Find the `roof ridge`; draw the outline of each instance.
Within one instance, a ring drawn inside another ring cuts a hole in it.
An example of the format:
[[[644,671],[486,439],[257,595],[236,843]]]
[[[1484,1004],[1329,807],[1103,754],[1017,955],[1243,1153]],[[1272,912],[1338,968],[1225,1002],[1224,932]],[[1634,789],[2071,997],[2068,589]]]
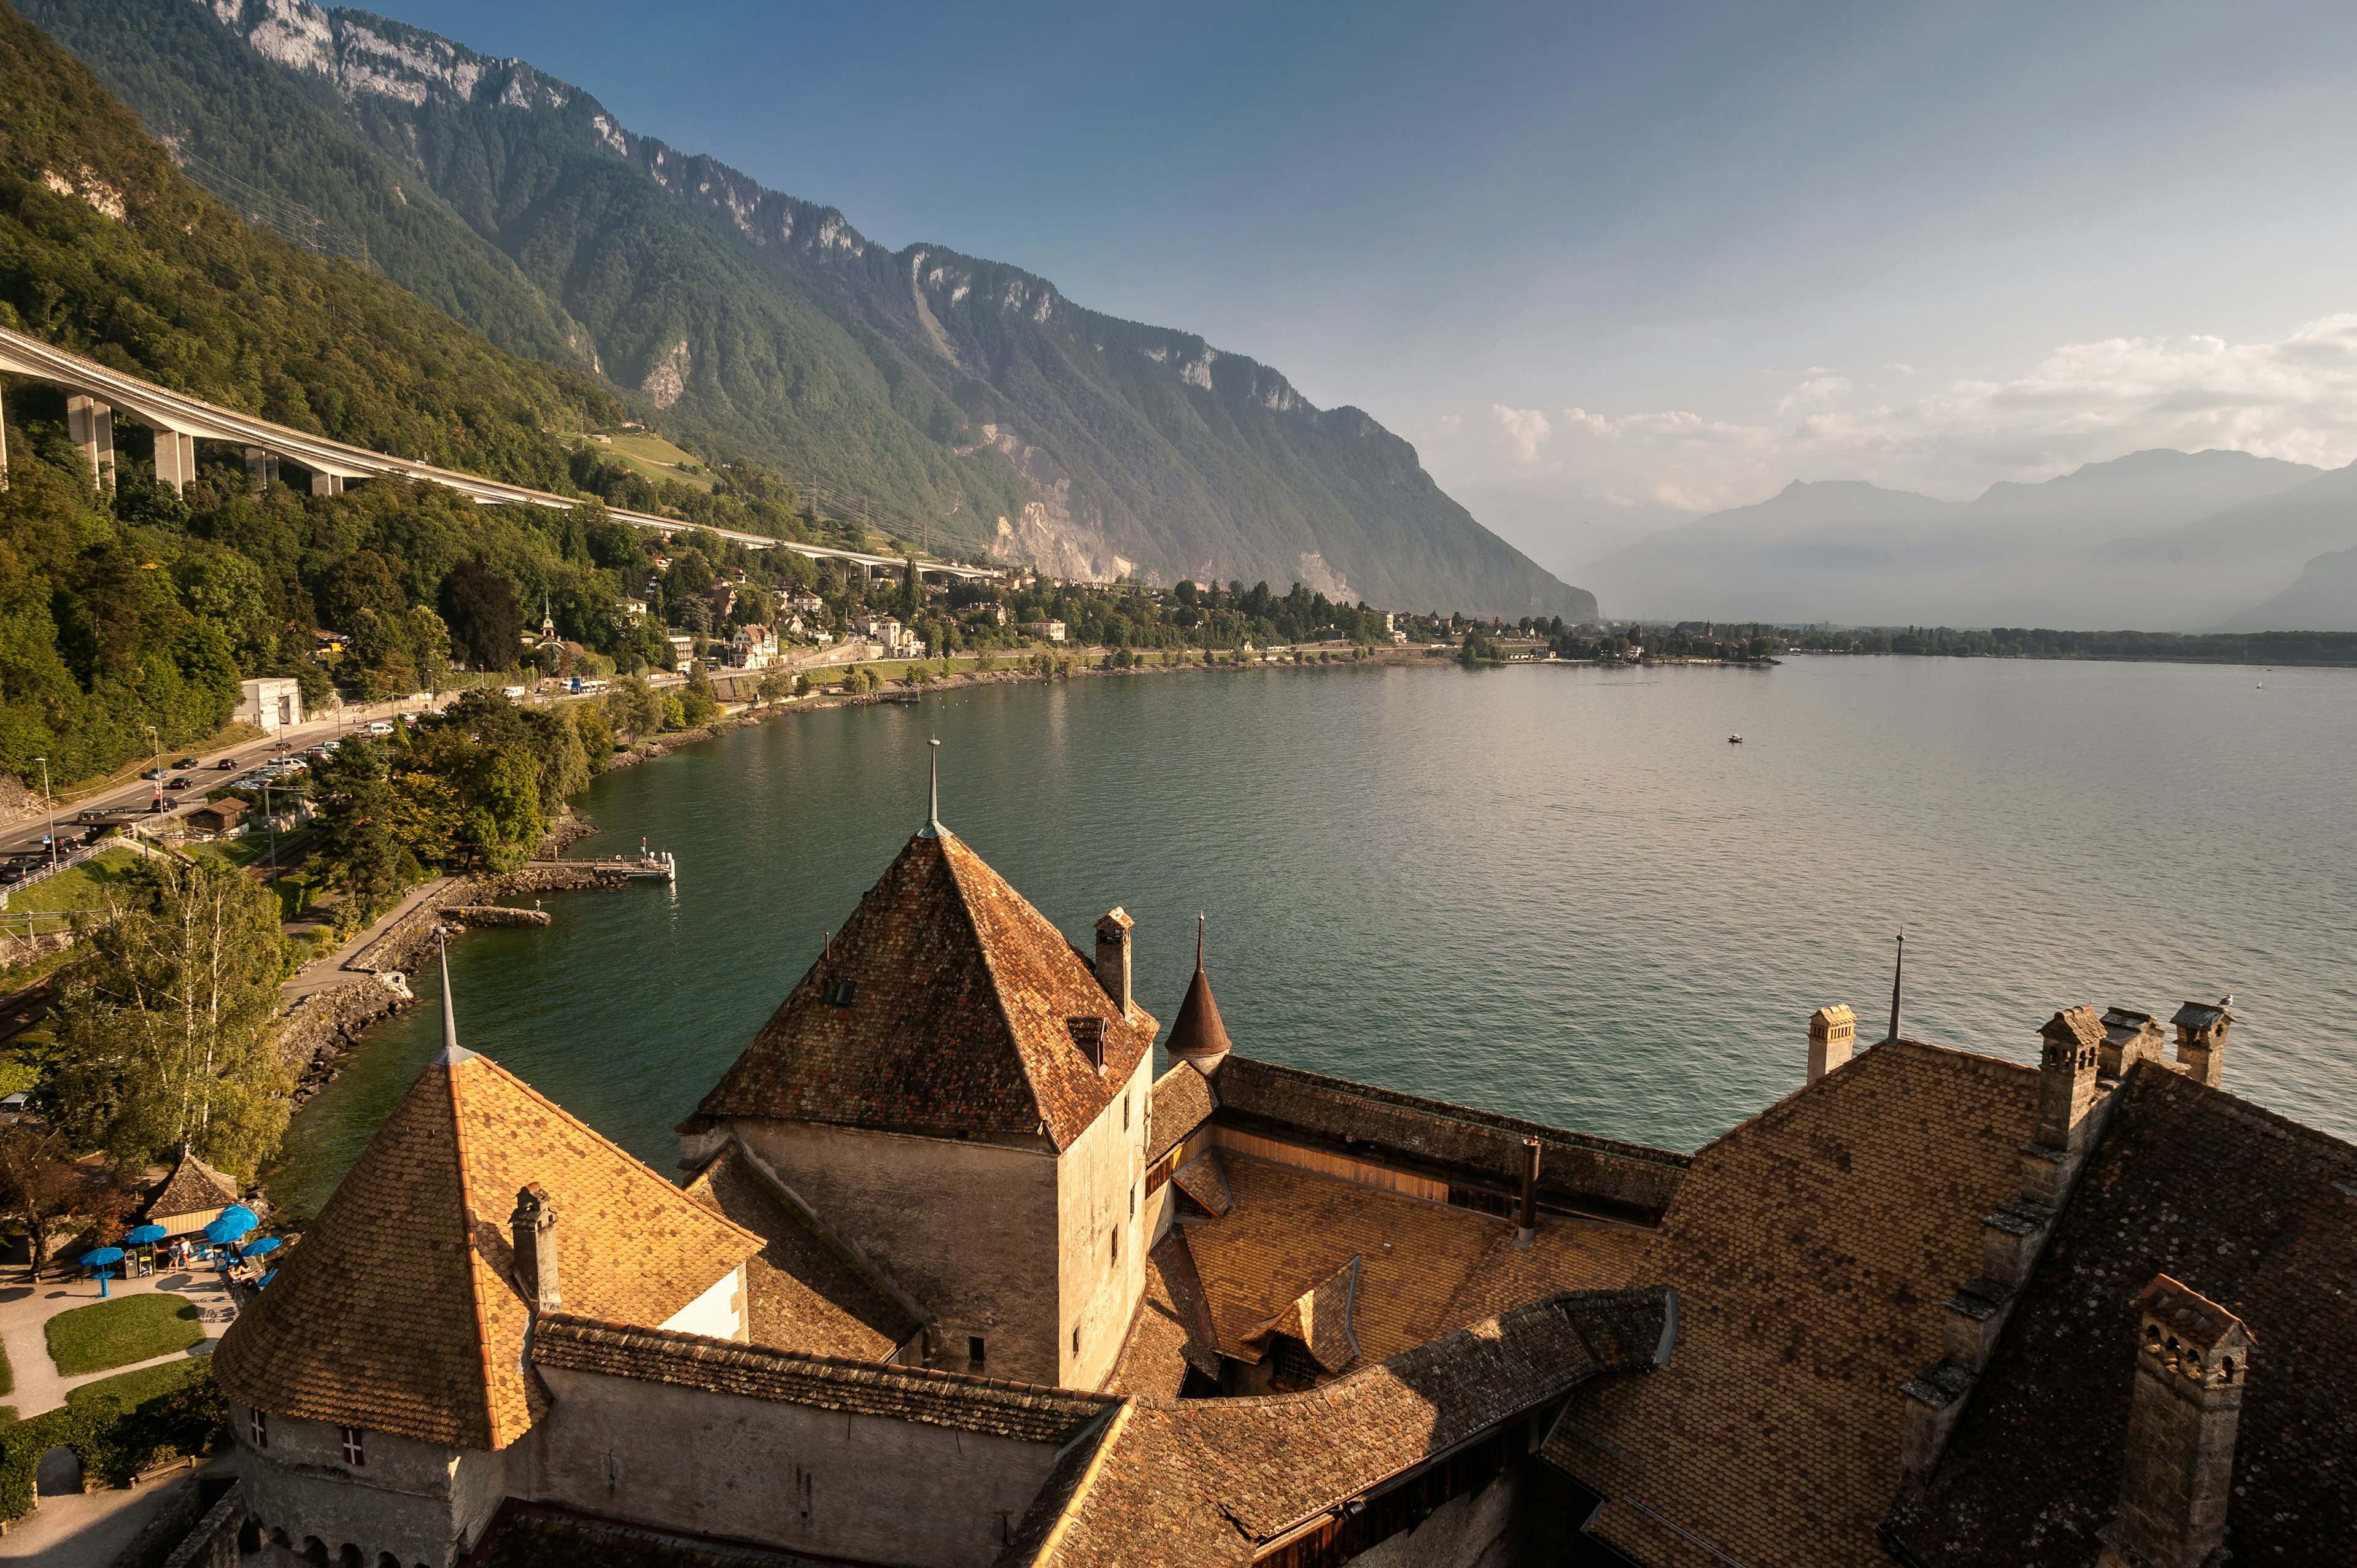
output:
[[[480,1273],[490,1272],[489,1262],[481,1257],[475,1239],[473,1219],[477,1211],[465,1122],[459,1105],[458,1069],[470,1061],[488,1061],[479,1054],[472,1053],[450,1062],[430,1062],[425,1071],[441,1070],[449,1102],[454,1155],[457,1170],[459,1209],[464,1233],[462,1243],[467,1260],[465,1272],[477,1341],[476,1363],[481,1375],[481,1392],[492,1452],[503,1447],[498,1402],[492,1396],[493,1364],[490,1330],[480,1287]]]
[[[791,1365],[902,1380],[911,1384],[1028,1400],[1050,1399],[1103,1408],[1119,1404],[1131,1396],[992,1378],[920,1366],[909,1366],[732,1340],[658,1326],[629,1325],[563,1312],[542,1315],[539,1321],[543,1335],[666,1346],[700,1352],[700,1359],[725,1360],[748,1365]]]
[[[1813,1092],[1835,1092],[1818,1086],[1857,1082],[1856,1077],[1845,1078],[1843,1072],[1876,1058],[1878,1051],[1900,1056],[1929,1053],[1929,1059],[1954,1058],[1976,1068],[2004,1069],[2002,1075],[2034,1081],[2040,1069],[1988,1054],[1902,1036],[1871,1042],[1839,1071],[1829,1072],[1818,1079],[1797,1086],[1697,1147],[1690,1158],[1698,1160],[1703,1155],[1755,1128],[1772,1127],[1797,1112],[1802,1097]]]
[[[1006,1006],[1006,983],[979,921],[975,919],[970,895],[952,851],[952,847],[974,854],[955,832],[943,827],[931,841],[939,845],[942,864],[956,894],[955,909],[973,935],[974,947],[991,983],[987,987],[990,1004],[1004,1028],[1028,1092],[1037,1124],[1060,1154],[1065,1146],[1047,1117],[1040,1089],[1022,1046],[1017,1023]]]

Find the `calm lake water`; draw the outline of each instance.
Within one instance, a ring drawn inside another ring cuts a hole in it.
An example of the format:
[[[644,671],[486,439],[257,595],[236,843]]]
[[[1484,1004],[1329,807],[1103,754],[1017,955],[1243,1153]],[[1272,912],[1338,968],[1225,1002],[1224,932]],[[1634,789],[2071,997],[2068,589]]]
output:
[[[1210,917],[1209,968],[1238,1048],[1269,1059],[1621,1138],[1692,1149],[1802,1082],[1809,1011],[1847,1001],[1870,1038],[1886,1024],[1893,932],[1907,932],[1907,1034],[2027,1061],[2055,1009],[2083,1002],[2168,1015],[2180,999],[2237,997],[2228,1088],[2341,1137],[2357,1136],[2357,1074],[2348,1046],[2355,1006],[2357,676],[2346,671],[1882,658],[1794,660],[1774,670],[1326,669],[1098,680],[954,692],[917,706],[830,711],[769,723],[597,781],[583,806],[606,831],[580,854],[650,846],[677,854],[679,886],[552,897],[552,929],[470,933],[450,955],[461,1036],[662,1170],[677,1159],[673,1128],[727,1066],[924,816],[926,738],[942,738],[943,820],[1078,941],[1113,904],[1135,916],[1139,998],[1168,1026],[1191,967],[1195,912]],[[296,1115],[273,1192],[301,1211],[319,1204],[437,1043],[436,1006],[382,1026],[341,1077]]]

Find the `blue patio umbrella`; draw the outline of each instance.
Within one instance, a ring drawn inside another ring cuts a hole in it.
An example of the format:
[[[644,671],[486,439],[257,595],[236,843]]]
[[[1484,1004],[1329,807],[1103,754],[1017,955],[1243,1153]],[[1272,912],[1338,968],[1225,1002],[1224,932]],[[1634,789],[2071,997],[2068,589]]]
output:
[[[276,1271],[273,1270],[261,1277],[256,1283],[254,1287],[257,1291],[269,1285],[274,1278]]]
[[[249,1259],[264,1256],[276,1250],[283,1244],[280,1239],[273,1237],[264,1237],[241,1248],[242,1256]]]
[[[108,1267],[124,1260],[125,1253],[120,1247],[102,1247],[85,1253],[81,1259],[82,1263],[98,1269],[102,1298],[108,1296]]]
[[[222,1210],[218,1218],[221,1220],[241,1220],[248,1230],[259,1226],[259,1219],[254,1210],[242,1204],[232,1204]]]
[[[150,1223],[136,1227],[128,1231],[124,1238],[126,1243],[136,1245],[151,1244],[167,1239],[169,1233],[164,1226]]]
[[[254,1220],[249,1212],[240,1209],[226,1213],[204,1228],[201,1234],[209,1242],[224,1245],[236,1243],[254,1229]]]

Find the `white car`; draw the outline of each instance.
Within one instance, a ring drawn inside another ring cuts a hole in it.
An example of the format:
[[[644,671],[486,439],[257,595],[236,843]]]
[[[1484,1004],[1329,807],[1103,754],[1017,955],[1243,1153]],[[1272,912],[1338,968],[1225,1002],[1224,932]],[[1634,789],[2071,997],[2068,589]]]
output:
[[[521,685],[510,685],[502,688],[502,695],[513,702],[521,702],[526,696],[526,688]]]

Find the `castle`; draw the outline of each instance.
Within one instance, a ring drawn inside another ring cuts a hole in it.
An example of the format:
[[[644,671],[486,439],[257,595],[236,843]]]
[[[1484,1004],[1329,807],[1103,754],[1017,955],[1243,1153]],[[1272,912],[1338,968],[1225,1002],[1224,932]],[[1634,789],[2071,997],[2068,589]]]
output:
[[[2164,1029],[2142,1012],[2066,1007],[2044,1026],[2038,1067],[1897,1037],[1858,1050],[1849,1008],[1817,1013],[1792,1093],[1689,1156],[1287,1069],[1233,1049],[1200,958],[1153,1073],[1159,1023],[1131,993],[1133,921],[1115,908],[1078,949],[933,814],[679,1132],[686,1185],[658,1176],[459,1040],[444,984],[445,1042],[217,1355],[242,1479],[180,1553],[182,1563],[387,1565],[587,1562],[1017,1565],[1635,1563],[1662,1568],[1868,1563],[2183,1567],[2222,1561],[2345,1564],[2357,1550],[2357,1149],[2244,1102],[2222,1089],[2232,1011],[2188,1003]]]

